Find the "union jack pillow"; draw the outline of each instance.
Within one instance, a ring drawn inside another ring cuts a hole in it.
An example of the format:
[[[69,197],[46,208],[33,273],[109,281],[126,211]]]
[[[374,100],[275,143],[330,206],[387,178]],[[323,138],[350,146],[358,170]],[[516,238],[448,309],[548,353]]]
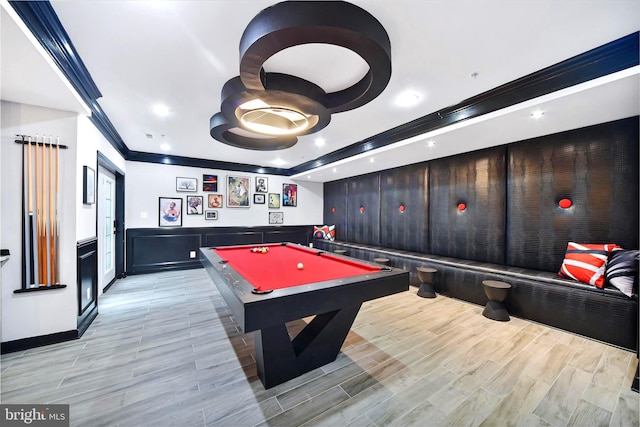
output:
[[[603,288],[605,284],[605,269],[608,258],[613,249],[619,247],[614,244],[584,244],[569,242],[563,263],[559,272],[559,276],[575,280],[596,286],[598,288]]]
[[[335,225],[325,225],[321,226],[314,226],[314,239],[322,240],[326,240],[335,241]]]

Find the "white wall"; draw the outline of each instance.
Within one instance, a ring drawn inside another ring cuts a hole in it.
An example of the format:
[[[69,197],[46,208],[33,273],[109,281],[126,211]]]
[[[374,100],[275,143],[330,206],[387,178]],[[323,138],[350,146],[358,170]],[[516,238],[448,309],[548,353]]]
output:
[[[218,210],[218,220],[205,220],[204,215],[187,215],[183,213],[183,227],[257,226],[268,225],[268,211],[284,212],[284,225],[304,225],[321,224],[323,217],[323,183],[294,181],[285,176],[253,174],[221,170],[126,161],[125,194],[125,221],[127,228],[153,228],[159,226],[159,197],[183,198],[183,209],[186,205],[186,195],[204,196],[205,210],[210,210],[206,207],[207,193],[202,191],[202,174],[218,175],[218,192],[225,196],[224,207]],[[278,209],[268,209],[268,201],[263,205],[252,204],[256,176],[268,177],[268,188],[269,192],[282,194],[282,183],[298,184],[298,200],[297,207],[286,207],[282,206]],[[226,178],[229,175],[251,177],[251,187],[250,208],[228,208],[226,204]],[[197,178],[198,191],[193,193],[176,192],[176,177],[186,177]]]
[[[0,145],[1,179],[0,213],[2,220],[0,224],[0,247],[11,250],[11,258],[2,264],[2,342],[77,329],[76,264],[76,150],[77,117],[74,113],[2,101],[1,108],[1,141]],[[60,281],[68,286],[64,289],[16,294],[12,292],[21,288],[22,273],[21,242],[22,209],[21,204],[21,145],[14,143],[16,133],[36,136],[34,134],[59,136],[61,144],[68,145],[69,149],[60,151],[61,164],[60,171],[61,186],[60,211]]]
[[[99,151],[104,155],[117,167],[125,173],[125,160],[104,137],[87,117],[78,116],[77,142],[77,174],[78,178],[75,183],[76,187],[76,205],[78,206],[76,227],[77,241],[92,237],[97,236],[96,226],[97,204],[83,205],[83,166],[89,166],[96,172],[96,183],[98,175],[97,162],[97,152]]]

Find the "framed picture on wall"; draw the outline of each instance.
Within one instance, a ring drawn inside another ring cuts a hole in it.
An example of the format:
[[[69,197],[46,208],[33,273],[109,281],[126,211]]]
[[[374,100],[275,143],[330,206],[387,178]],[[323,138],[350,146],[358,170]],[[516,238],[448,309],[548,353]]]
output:
[[[203,196],[187,196],[187,215],[203,215]]]
[[[268,207],[272,209],[276,208],[274,209],[280,208],[280,194],[278,193],[269,193],[268,196]]]
[[[217,192],[218,190],[218,179],[217,175],[213,175],[203,174],[203,191],[206,192]]]
[[[218,211],[216,210],[208,210],[206,211],[205,212],[205,220],[217,220],[218,218]]]
[[[268,189],[268,178],[266,177],[256,177],[255,180],[255,192],[258,193],[267,193]]]
[[[177,177],[176,180],[176,191],[181,192],[197,192],[197,178]]]
[[[297,207],[297,184],[283,184],[283,188],[282,203],[283,206],[288,206]]]
[[[283,224],[283,212],[269,212],[269,224]]]
[[[174,227],[182,225],[182,198],[159,197],[159,227]]]
[[[227,177],[227,207],[250,207],[250,178],[245,176],[230,176]]]
[[[83,166],[83,204],[95,204],[95,170],[87,166]]]
[[[210,208],[222,208],[223,206],[223,195],[221,194],[209,194],[208,197],[208,202],[207,206]]]
[[[265,194],[254,194],[254,204],[265,204]]]

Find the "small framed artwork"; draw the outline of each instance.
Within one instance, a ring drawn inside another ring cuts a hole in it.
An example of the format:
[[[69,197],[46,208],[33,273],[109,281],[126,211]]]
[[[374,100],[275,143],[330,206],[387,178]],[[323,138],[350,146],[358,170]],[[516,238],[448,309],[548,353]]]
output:
[[[218,190],[218,179],[217,175],[213,175],[203,174],[203,191],[206,192],[217,192]]]
[[[243,176],[227,176],[227,207],[250,207],[250,178]]]
[[[217,220],[218,218],[218,211],[216,210],[208,210],[206,211],[205,212],[205,220]]]
[[[276,209],[280,208],[280,194],[278,193],[269,193],[268,196],[268,207],[272,209]]]
[[[297,207],[297,184],[283,184],[283,188],[282,203],[283,206],[288,206]]]
[[[264,177],[256,177],[255,180],[255,192],[258,193],[267,193],[268,189],[268,178]]]
[[[254,204],[265,204],[265,194],[254,194]]]
[[[176,180],[176,191],[181,192],[197,192],[197,178],[177,177]]]
[[[269,224],[283,224],[283,212],[269,212]]]
[[[182,225],[182,198],[177,198],[159,197],[159,227],[174,227]]]
[[[209,194],[208,197],[208,205],[206,205],[210,208],[222,208],[223,206],[223,195],[221,194]]]
[[[203,196],[187,196],[187,215],[203,215]]]
[[[87,166],[83,166],[83,204],[95,204],[95,170]]]

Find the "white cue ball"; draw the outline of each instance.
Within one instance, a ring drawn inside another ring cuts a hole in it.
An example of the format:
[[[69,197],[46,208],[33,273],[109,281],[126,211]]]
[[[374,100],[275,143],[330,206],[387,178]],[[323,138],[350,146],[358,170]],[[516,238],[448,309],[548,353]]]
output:
[[[302,270],[304,266],[303,263],[298,263],[297,266],[297,268],[301,270],[301,268]]]

